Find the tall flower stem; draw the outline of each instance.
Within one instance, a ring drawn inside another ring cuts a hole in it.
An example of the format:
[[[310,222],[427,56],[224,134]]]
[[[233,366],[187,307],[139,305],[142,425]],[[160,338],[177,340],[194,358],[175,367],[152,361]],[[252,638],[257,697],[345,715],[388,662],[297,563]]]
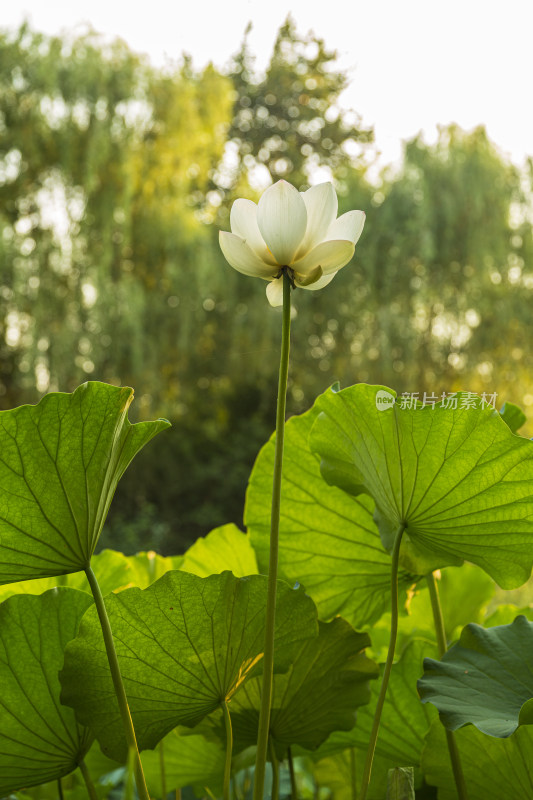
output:
[[[444,621],[437,584],[435,578],[434,573],[429,573],[426,577],[429,590],[435,628],[439,658],[442,658],[447,650],[447,642]],[[459,753],[456,741],[453,732],[445,729],[448,749],[459,800],[468,800],[468,796]]]
[[[96,577],[90,565],[85,570],[91,589],[99,617],[114,687],[123,724],[124,732],[129,751],[133,754],[134,771],[139,800],[150,800],[144,776],[135,733],[115,647],[111,627],[102,593]]]
[[[402,522],[398,528],[395,537],[392,555],[391,576],[391,626],[388,653],[385,664],[369,742],[365,762],[359,800],[365,800],[369,785],[380,723],[394,657],[398,628],[398,618],[399,614],[398,603],[398,576],[400,545],[406,525]]]
[[[276,587],[278,563],[280,511],[285,418],[290,342],[291,282],[287,267],[283,270],[283,306],[282,337],[278,389],[274,469],[271,514],[270,545],[264,648],[264,665],[258,735],[253,800],[263,800],[263,792],[267,757],[273,677],[275,618],[276,600]]]

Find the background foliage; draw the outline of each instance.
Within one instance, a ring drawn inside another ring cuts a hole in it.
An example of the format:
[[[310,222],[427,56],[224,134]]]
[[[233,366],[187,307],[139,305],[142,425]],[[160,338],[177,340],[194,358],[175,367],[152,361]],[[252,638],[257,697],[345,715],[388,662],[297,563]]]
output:
[[[105,541],[130,551],[152,547],[174,553],[221,522],[241,522],[245,483],[254,458],[273,428],[280,318],[266,303],[263,283],[242,278],[225,263],[217,244],[218,228],[228,228],[229,208],[238,195],[256,199],[267,182],[284,177],[303,190],[320,170],[335,180],[343,210],[363,208],[368,220],[352,266],[341,272],[325,293],[296,293],[289,409],[295,413],[308,409],[316,395],[337,379],[345,386],[360,381],[383,383],[402,391],[439,394],[460,388],[498,394],[498,406],[506,400],[532,406],[531,355],[524,346],[533,333],[529,308],[533,292],[532,161],[519,171],[492,145],[482,126],[468,133],[455,126],[441,129],[437,143],[428,146],[420,137],[406,144],[402,167],[376,176],[372,169],[372,129],[355,114],[341,111],[337,102],[348,77],[336,67],[336,54],[314,35],[302,36],[289,18],[280,30],[268,69],[257,75],[246,39],[227,69],[196,69],[187,58],[158,70],[119,41],[109,45],[91,31],[78,38],[50,38],[27,28],[0,33],[0,409],[35,401],[47,390],[69,391],[88,378],[136,387],[133,418],[166,416],[174,428],[127,473],[113,505]]]

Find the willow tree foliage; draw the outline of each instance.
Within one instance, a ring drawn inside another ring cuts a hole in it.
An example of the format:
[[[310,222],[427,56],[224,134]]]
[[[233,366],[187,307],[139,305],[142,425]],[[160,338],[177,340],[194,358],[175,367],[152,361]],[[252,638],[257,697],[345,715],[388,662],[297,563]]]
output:
[[[373,129],[364,127],[359,116],[342,111],[338,104],[339,96],[348,84],[347,75],[336,67],[337,52],[327,49],[324,41],[312,33],[303,36],[298,33],[294,20],[289,16],[278,32],[270,62],[264,76],[256,76],[246,36],[240,51],[235,58],[230,74],[237,94],[229,139],[238,154],[240,171],[248,174],[259,166],[267,170],[272,180],[286,177],[295,185],[305,188],[315,167],[326,167],[335,173],[351,164],[350,153],[358,143],[365,144],[373,140]]]

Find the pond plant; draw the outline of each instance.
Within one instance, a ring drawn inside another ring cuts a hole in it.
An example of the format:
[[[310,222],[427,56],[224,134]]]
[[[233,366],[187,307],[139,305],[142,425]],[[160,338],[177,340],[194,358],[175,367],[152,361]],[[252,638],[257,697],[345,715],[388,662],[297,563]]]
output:
[[[108,550],[94,555],[118,481],[139,451],[170,424],[165,420],[129,424],[133,390],[89,381],[71,394],[49,393],[37,404],[0,413],[0,797],[41,798],[165,797],[186,787],[198,797],[245,798],[433,798],[466,800],[533,797],[533,679],[533,613],[527,602],[520,608],[497,601],[529,579],[533,562],[533,442],[517,434],[525,415],[511,403],[498,411],[488,398],[465,392],[416,399],[382,386],[331,387],[305,413],[286,420],[292,292],[324,288],[351,259],[365,220],[361,210],[337,215],[337,196],[331,183],[321,184],[301,193],[282,180],[265,191],[258,203],[237,199],[230,214],[231,232],[220,233],[220,244],[229,264],[244,275],[266,279],[269,304],[283,307],[276,431],[259,453],[249,480],[244,516],[247,532],[224,524],[177,556],[163,557],[151,552],[130,556]]]

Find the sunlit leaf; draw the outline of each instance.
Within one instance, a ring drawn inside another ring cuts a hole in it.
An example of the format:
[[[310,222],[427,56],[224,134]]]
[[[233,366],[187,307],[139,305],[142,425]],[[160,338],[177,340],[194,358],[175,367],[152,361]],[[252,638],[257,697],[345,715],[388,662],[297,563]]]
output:
[[[494,593],[495,585],[492,579],[481,569],[469,563],[464,563],[460,568],[450,567],[442,570],[438,586],[446,632],[448,640],[452,640],[457,629],[462,627],[470,622],[481,622],[489,602]],[[431,625],[433,621],[431,617]]]
[[[66,645],[76,635],[80,620],[93,601],[88,594],[62,587],[37,596],[20,595],[9,598],[0,605],[0,797],[15,790],[57,779],[74,770],[89,748],[93,738],[89,730],[77,724],[72,710],[61,705],[59,700],[60,690],[58,672],[62,665]]]
[[[458,638],[461,629],[470,622],[482,622],[489,602],[493,595],[495,586],[494,582],[482,569],[472,564],[466,563],[459,567],[449,567],[442,570],[437,581],[447,637],[449,641]],[[424,580],[418,584],[414,593],[407,606],[407,616],[400,615],[398,649],[401,650],[408,639],[415,637],[436,641],[435,630],[430,598],[426,583]],[[373,649],[375,643],[382,638],[384,645],[388,648],[388,633],[390,629],[390,615],[385,615],[378,624],[379,633],[375,625],[372,632]],[[382,627],[386,634],[382,637]]]
[[[123,588],[133,582],[133,573],[126,556],[119,552],[111,550],[104,550],[100,554],[91,556],[91,566],[99,582],[102,592],[108,593]],[[84,572],[77,572],[64,575],[59,575],[7,584],[0,585],[0,598],[4,599],[15,594],[39,594],[57,586],[66,586],[91,593],[90,585]]]
[[[97,542],[119,479],[137,452],[154,436],[170,424],[164,420],[131,425],[127,418],[128,408],[133,398],[133,390],[89,381],[71,394],[49,393],[35,406],[27,405],[0,413],[0,540],[0,583],[75,572],[84,569],[88,564]]]
[[[517,616],[522,615],[526,617],[529,621],[533,621],[533,606],[519,607],[512,604],[504,604],[496,607],[483,621],[483,626],[486,628],[502,625],[506,625],[510,624],[515,620]]]
[[[400,524],[408,526],[402,541],[401,564],[422,574],[446,565],[458,565],[465,559],[479,565],[506,589],[518,586],[529,578],[533,557],[533,442],[513,434],[497,412],[489,406],[484,408],[479,397],[473,407],[463,406],[471,396],[458,395],[457,410],[441,404],[403,408],[397,403],[381,403],[382,396],[395,397],[389,389],[360,384],[339,392],[329,391],[319,397],[317,405],[321,413],[315,423],[311,436],[312,449],[320,455],[322,473],[328,482],[357,497],[362,491],[370,494],[376,502],[376,515],[383,543],[390,551]]]
[[[328,756],[314,764],[312,768],[313,775],[319,788],[327,789],[331,794],[332,800],[353,800],[354,792],[352,787],[357,775],[356,762],[356,751],[348,749],[332,756]],[[381,800],[386,790],[386,781],[379,786],[379,796]]]
[[[142,589],[147,587],[161,577],[167,572],[173,570],[180,569],[183,561],[183,556],[162,556],[152,550],[147,552],[141,552],[127,558],[128,564],[131,570],[130,583]]]
[[[340,614],[358,628],[377,619],[390,605],[390,556],[384,550],[372,517],[374,505],[369,497],[352,498],[337,488],[327,486],[320,473],[318,460],[309,450],[308,436],[318,412],[316,406],[300,416],[292,417],[286,425],[281,507],[279,566],[281,576],[288,580],[301,582],[317,604],[322,620]],[[260,451],[251,474],[246,498],[245,519],[261,570],[267,570],[268,558],[274,453],[274,436]],[[413,582],[413,577],[402,571],[399,584],[404,588]]]
[[[143,591],[135,587],[106,597],[106,604],[115,638],[118,656],[140,748],[153,748],[163,736],[179,724],[192,727],[234,695],[246,679],[261,671],[267,578],[259,575],[238,579],[228,572],[203,578],[182,571],[171,571]],[[125,741],[96,610],[92,608],[84,618],[78,636],[67,648],[61,679],[63,687],[62,702],[75,708],[78,721],[92,727],[106,755],[119,760],[125,756]],[[280,581],[278,587],[276,626],[276,669],[286,670],[304,642],[318,634],[316,608],[302,588],[294,589]]]
[[[182,557],[175,557],[165,558],[152,552],[138,554],[134,556],[125,556],[120,552],[106,549],[91,558],[91,566],[96,576],[103,594],[107,594],[113,591],[118,591],[132,585],[136,585],[140,588],[145,588],[168,570],[177,568]],[[8,584],[0,585],[0,601],[15,594],[38,594],[60,585],[64,585],[91,593],[90,585],[84,572],[78,572],[65,575],[52,576]]]
[[[424,676],[417,682],[422,702],[430,702],[438,709],[442,723],[452,731],[471,723],[481,731],[492,736],[506,737],[513,733],[521,722],[528,724],[533,720],[520,715],[524,705],[533,698],[533,624],[523,616],[518,616],[511,625],[496,626],[487,629],[475,624],[470,624],[465,627],[458,642],[448,650],[440,661],[427,658],[424,663]]]
[[[258,573],[258,569],[256,556],[249,537],[241,531],[233,524],[228,524],[212,530],[205,538],[199,538],[185,553],[180,569],[204,577],[227,570],[231,571],[237,578]]]

